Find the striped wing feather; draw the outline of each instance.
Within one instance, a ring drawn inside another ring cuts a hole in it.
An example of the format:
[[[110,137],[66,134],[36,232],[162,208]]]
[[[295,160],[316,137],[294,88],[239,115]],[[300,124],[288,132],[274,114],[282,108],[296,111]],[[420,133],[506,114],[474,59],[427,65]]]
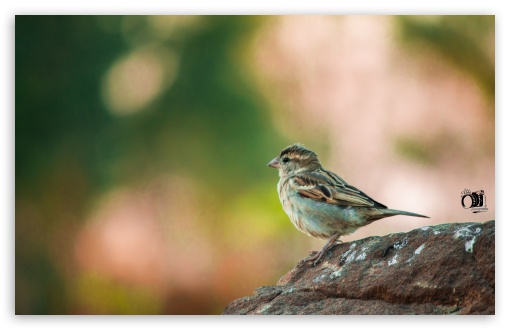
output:
[[[293,177],[292,183],[298,188],[298,192],[300,196],[324,203],[344,206],[365,207],[369,207],[388,208],[384,205],[377,202],[355,187],[348,185],[345,181],[335,174],[323,169],[317,171],[300,173]]]

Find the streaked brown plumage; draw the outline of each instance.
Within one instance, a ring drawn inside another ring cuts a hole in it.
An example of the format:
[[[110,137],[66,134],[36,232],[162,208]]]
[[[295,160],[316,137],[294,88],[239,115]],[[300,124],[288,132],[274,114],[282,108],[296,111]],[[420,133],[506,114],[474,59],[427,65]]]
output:
[[[336,174],[324,169],[315,153],[298,144],[294,144],[281,151],[280,155],[271,161],[268,166],[278,168],[280,179],[278,183],[278,194],[284,210],[297,229],[310,236],[328,240],[321,250],[316,254],[305,259],[305,261],[313,261],[315,265],[337,240],[341,236],[349,234],[361,227],[369,224],[376,220],[395,215],[404,215],[418,217],[428,217],[418,214],[404,211],[389,209],[384,205],[376,201],[355,187],[350,185]]]

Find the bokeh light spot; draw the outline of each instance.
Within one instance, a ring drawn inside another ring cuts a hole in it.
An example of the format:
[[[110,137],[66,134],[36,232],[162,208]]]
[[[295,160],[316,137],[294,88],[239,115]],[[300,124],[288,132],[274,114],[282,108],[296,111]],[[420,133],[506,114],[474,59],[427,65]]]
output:
[[[138,50],[117,61],[106,74],[103,86],[103,98],[107,107],[113,114],[120,115],[125,115],[134,113],[139,111],[145,109],[148,104],[161,94],[164,88],[169,86],[174,80],[176,71],[176,60],[174,54],[164,54],[170,56],[162,56],[154,51]]]

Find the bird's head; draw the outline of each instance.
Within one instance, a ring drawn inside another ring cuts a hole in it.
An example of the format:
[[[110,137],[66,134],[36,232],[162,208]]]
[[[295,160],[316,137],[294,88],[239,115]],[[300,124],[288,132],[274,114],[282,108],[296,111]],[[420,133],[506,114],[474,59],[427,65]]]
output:
[[[294,144],[282,150],[280,154],[270,162],[269,161],[268,166],[276,168],[279,170],[280,177],[297,174],[297,173],[305,171],[310,171],[321,168],[321,164],[316,154],[312,151],[299,144]]]

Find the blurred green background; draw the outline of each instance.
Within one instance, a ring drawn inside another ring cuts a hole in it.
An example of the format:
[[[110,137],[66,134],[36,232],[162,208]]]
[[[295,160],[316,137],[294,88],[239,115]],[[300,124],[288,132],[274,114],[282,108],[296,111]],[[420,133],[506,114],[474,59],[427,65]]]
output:
[[[309,251],[312,240],[295,230],[281,209],[276,193],[277,173],[265,166],[287,144],[304,141],[334,168],[342,149],[329,146],[334,128],[307,119],[303,112],[322,119],[319,106],[308,109],[297,95],[307,83],[263,64],[275,60],[276,67],[297,55],[296,48],[274,47],[267,40],[288,28],[282,16],[15,16],[15,308],[17,314],[220,314],[229,301],[250,294],[260,285],[272,285]],[[481,105],[477,114],[487,125],[476,153],[455,145],[457,153],[447,148],[437,148],[437,139],[460,142],[441,132],[427,138],[412,133],[389,137],[393,158],[425,173],[438,173],[444,155],[457,155],[444,164],[462,163],[469,159],[486,159],[484,166],[494,161],[494,16],[462,16],[428,17],[384,17],[384,26],[393,33],[390,43],[410,60],[437,61],[468,81]],[[317,34],[342,39],[340,33],[317,29]],[[341,24],[344,16],[319,18]],[[386,204],[376,190],[364,191]],[[351,183],[363,189],[368,185],[357,180]],[[434,64],[420,62],[417,67],[430,67]],[[484,188],[490,192],[493,179]],[[304,17],[303,29],[311,17]]]

